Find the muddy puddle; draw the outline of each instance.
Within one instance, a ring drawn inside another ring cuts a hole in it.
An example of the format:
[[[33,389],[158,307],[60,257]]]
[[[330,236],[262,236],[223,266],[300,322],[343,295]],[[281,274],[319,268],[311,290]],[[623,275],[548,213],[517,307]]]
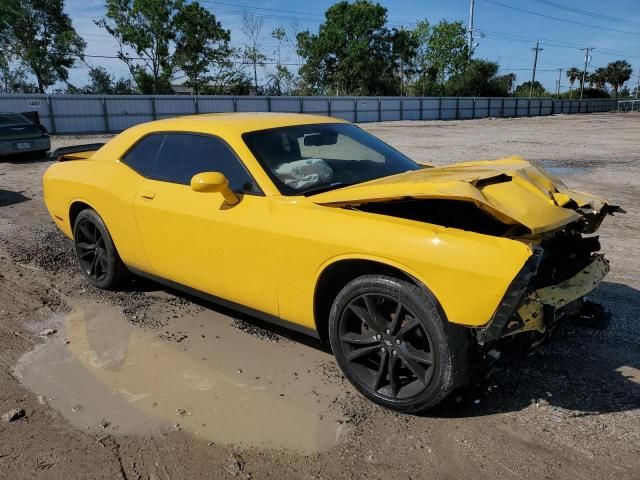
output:
[[[178,428],[212,442],[262,448],[282,448],[306,454],[325,450],[336,444],[346,434],[345,425],[334,404],[345,388],[340,382],[327,382],[319,372],[319,365],[332,359],[329,354],[295,342],[272,343],[245,334],[229,327],[229,318],[210,310],[192,316],[174,320],[160,332],[145,331],[126,322],[118,308],[104,304],[88,303],[75,306],[59,323],[59,332],[47,342],[24,356],[16,367],[16,372],[24,384],[65,417],[76,427],[90,432],[155,435]]]

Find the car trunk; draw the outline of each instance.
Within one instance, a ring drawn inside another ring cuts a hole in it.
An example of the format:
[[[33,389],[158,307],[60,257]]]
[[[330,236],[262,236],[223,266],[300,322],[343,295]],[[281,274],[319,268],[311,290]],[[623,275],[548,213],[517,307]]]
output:
[[[93,143],[91,144],[84,144],[67,147],[61,147],[54,151],[51,156],[59,161],[84,160],[91,158],[95,153],[98,150],[104,146],[104,143]]]
[[[31,139],[41,137],[45,133],[40,125],[24,123],[22,124],[0,125],[0,141],[12,141],[26,139]]]

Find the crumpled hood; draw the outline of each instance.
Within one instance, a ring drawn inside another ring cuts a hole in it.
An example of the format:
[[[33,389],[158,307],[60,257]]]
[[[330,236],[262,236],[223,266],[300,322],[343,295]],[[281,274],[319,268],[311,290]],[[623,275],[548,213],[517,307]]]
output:
[[[514,157],[498,160],[461,163],[443,167],[426,168],[387,177],[311,196],[308,199],[317,204],[336,206],[358,206],[366,203],[390,201],[409,198],[418,199],[447,199],[473,202],[477,206],[507,225],[523,225],[534,235],[556,229],[589,215],[615,212],[618,207],[611,207],[604,199],[588,194],[568,189],[561,181],[519,157]]]

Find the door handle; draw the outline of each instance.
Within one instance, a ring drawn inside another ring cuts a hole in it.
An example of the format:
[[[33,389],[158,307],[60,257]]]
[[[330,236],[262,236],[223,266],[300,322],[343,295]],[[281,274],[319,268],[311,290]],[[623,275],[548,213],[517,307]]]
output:
[[[155,195],[155,193],[150,191],[145,191],[141,192],[141,197],[149,200],[154,199]]]

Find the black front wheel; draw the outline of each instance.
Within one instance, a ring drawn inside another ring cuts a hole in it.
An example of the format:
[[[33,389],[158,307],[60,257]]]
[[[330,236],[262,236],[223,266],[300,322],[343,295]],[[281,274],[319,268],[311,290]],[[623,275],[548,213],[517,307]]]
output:
[[[102,289],[115,289],[126,277],[128,272],[120,258],[105,224],[99,215],[93,209],[87,209],[80,212],[74,222],[74,239],[76,254],[81,270],[85,277],[95,286]]]
[[[432,295],[425,289],[402,279],[379,275],[367,275],[358,278],[347,284],[335,299],[330,315],[330,342],[338,363],[348,380],[365,396],[378,404],[404,412],[417,412],[434,406],[447,396],[464,375],[467,365],[468,332],[463,328],[449,324],[442,316]]]

